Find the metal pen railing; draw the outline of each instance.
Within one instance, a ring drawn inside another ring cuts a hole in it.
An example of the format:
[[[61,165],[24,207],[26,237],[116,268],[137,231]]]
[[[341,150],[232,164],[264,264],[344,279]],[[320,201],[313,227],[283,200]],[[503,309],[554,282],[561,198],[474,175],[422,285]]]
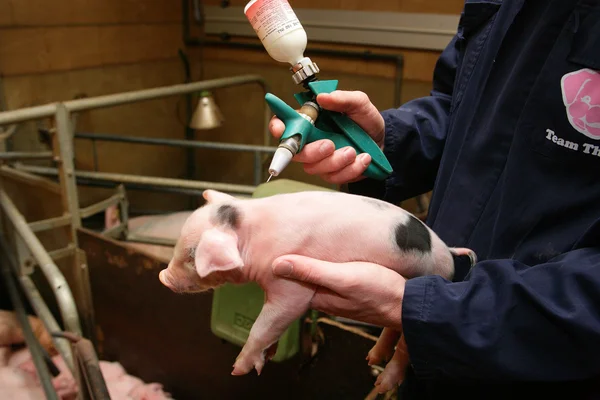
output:
[[[74,113],[201,91],[253,83],[260,85],[266,94],[269,88],[265,81],[258,75],[246,75],[203,81],[55,103],[9,111],[0,112],[0,126],[11,125],[50,117],[54,119],[55,127],[52,131],[53,152],[0,152],[0,161],[13,162],[18,160],[53,159],[58,168],[50,168],[19,165],[19,169],[37,174],[58,176],[64,214],[40,221],[27,222],[4,189],[0,185],[0,218],[6,217],[8,224],[15,231],[15,249],[2,245],[2,251],[9,259],[11,253],[17,254],[17,260],[13,261],[18,272],[18,282],[36,313],[48,331],[57,334],[53,336],[57,349],[73,373],[83,398],[96,398],[103,391],[93,387],[95,382],[103,383],[102,376],[95,375],[90,379],[90,371],[98,371],[98,361],[94,354],[85,353],[85,362],[75,362],[73,342],[69,348],[62,337],[58,324],[29,275],[33,272],[34,265],[38,266],[49,283],[68,333],[77,337],[91,338],[94,343],[95,326],[88,271],[84,253],[79,249],[77,235],[82,218],[101,211],[110,205],[125,201],[122,195],[117,195],[82,210],[79,205],[76,177],[82,177],[91,181],[110,181],[118,183],[136,183],[159,186],[163,188],[206,189],[211,188],[228,192],[252,194],[254,186],[229,184],[217,182],[200,182],[166,178],[104,173],[75,170],[73,148],[74,130],[71,121]],[[69,227],[69,244],[64,248],[48,253],[35,233],[59,227]],[[27,334],[27,343],[31,348],[35,366],[39,373],[48,398],[56,398],[48,383],[50,376],[44,366],[43,354],[35,350],[37,340]],[[71,288],[54,260],[73,255],[74,288]],[[266,146],[270,139],[268,124],[271,116],[270,111],[265,103],[263,134]],[[250,151],[255,151],[255,163],[263,152],[273,151],[265,146],[257,146]],[[75,302],[73,293],[79,293],[81,301],[79,305]],[[225,144],[238,148],[245,145]],[[19,307],[21,319],[24,310]]]

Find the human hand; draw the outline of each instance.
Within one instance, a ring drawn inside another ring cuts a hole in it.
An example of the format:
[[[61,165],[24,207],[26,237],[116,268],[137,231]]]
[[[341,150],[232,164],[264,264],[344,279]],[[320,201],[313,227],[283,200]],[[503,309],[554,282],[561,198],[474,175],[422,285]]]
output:
[[[396,272],[380,265],[364,262],[333,263],[296,255],[287,255],[277,258],[273,263],[273,273],[281,278],[292,279],[316,285],[317,289],[311,303],[311,308],[333,315],[352,319],[402,331],[401,315],[403,294],[406,280]]]
[[[336,150],[332,140],[324,139],[305,145],[301,152],[295,156],[293,160],[304,164],[304,171],[311,175],[318,175],[328,183],[340,184],[358,181],[364,178],[363,174],[371,162],[371,156],[365,152],[357,157],[356,152],[352,147],[345,147]],[[364,92],[356,91],[343,91],[337,90],[328,94],[323,93],[317,96],[317,103],[324,109],[344,113],[370,135],[381,149],[383,145],[385,126],[383,117]],[[274,138],[280,138],[284,132],[285,126],[283,122],[275,116],[270,122],[269,129]]]

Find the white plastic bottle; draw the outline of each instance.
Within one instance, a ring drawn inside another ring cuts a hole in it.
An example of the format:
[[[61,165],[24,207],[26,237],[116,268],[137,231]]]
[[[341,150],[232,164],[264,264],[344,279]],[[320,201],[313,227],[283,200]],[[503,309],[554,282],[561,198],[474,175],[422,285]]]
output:
[[[307,43],[307,34],[287,0],[250,0],[243,11],[266,50],[272,58],[280,62],[288,63],[293,66],[299,63],[304,57],[304,53]]]

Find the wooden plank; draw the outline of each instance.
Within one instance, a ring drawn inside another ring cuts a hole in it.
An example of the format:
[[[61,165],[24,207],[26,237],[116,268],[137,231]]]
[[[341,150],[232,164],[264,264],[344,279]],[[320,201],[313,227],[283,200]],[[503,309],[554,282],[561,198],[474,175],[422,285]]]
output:
[[[417,81],[428,82],[432,81],[434,68],[440,53],[435,51],[423,51],[403,49],[392,49],[388,48],[345,45],[336,45],[329,43],[313,42],[308,48],[317,48],[361,52],[368,51],[386,54],[400,54],[404,55],[403,79]],[[395,76],[396,72],[394,63],[390,61],[360,60],[319,55],[314,61],[318,64],[321,70],[378,77],[391,78]],[[264,49],[256,50],[235,49],[224,47],[209,46],[203,49],[205,59],[238,62],[242,59],[245,64],[261,64],[288,68],[288,66],[273,60]],[[261,44],[258,39],[235,37],[236,42]]]
[[[0,0],[0,27],[10,25],[14,23],[13,16],[12,5],[10,0]]]
[[[180,24],[167,24],[163,25],[136,25],[101,27],[99,31],[99,43],[102,65],[137,62],[146,60],[170,58],[177,56],[177,50],[181,43],[181,28]]]
[[[370,0],[290,0],[291,6],[295,9],[301,8],[320,9],[336,9],[366,11],[381,11],[404,12],[446,14],[460,14],[465,0],[445,0],[441,1],[421,0],[380,0],[376,1]],[[247,0],[230,0],[231,6],[246,6]],[[220,0],[204,0],[205,5],[220,5]]]
[[[14,16],[12,23],[18,26],[53,26],[76,25],[103,24],[139,23],[172,23],[181,21],[181,2],[169,0],[57,0],[50,1],[45,0],[4,0],[0,2],[12,6]],[[0,11],[4,8],[0,5]]]
[[[122,25],[91,27],[22,28],[0,29],[0,70],[4,76],[9,76],[70,70],[97,66],[139,62],[177,57],[177,50],[181,45],[181,24],[171,23],[162,25],[153,24],[147,25]]]

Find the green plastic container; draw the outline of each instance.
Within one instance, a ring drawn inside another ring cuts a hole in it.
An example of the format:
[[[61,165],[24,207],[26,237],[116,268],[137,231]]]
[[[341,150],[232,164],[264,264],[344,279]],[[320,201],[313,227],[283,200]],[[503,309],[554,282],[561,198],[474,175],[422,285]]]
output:
[[[211,317],[211,330],[216,336],[241,347],[246,343],[251,327],[258,316],[264,304],[264,290],[255,282],[242,285],[226,284],[214,290]],[[258,186],[252,197],[257,198],[265,197],[281,193],[288,193],[313,190],[324,191],[332,191],[331,189],[290,180],[278,179],[278,180]],[[277,351],[272,360],[279,363],[296,355],[300,348],[300,332],[301,322],[298,318],[284,333],[279,340]]]

